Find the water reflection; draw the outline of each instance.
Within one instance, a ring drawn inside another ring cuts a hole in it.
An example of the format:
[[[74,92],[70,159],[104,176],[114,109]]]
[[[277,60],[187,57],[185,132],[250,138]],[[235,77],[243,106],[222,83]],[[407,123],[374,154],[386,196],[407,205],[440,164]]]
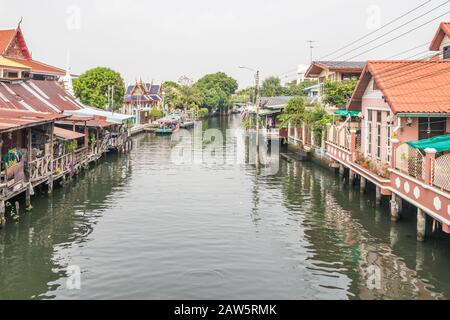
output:
[[[71,264],[70,256],[60,256],[56,253],[61,249],[74,246],[82,246],[89,238],[95,227],[97,221],[108,207],[114,204],[114,199],[109,198],[112,191],[125,185],[128,178],[132,173],[131,163],[128,159],[111,156],[89,171],[82,173],[79,178],[69,183],[63,188],[55,188],[53,195],[49,196],[40,194],[33,199],[34,210],[30,213],[22,213],[20,222],[16,223],[9,222],[4,230],[0,230],[0,299],[42,298],[46,292],[55,290],[62,284],[60,280],[66,278],[66,267]]]
[[[345,185],[330,171],[309,163],[280,162],[280,171],[274,176],[259,176],[253,165],[174,165],[170,160],[173,143],[170,138],[141,135],[134,140],[135,149],[129,156],[112,156],[64,188],[57,188],[52,196],[41,195],[33,199],[34,209],[30,215],[24,214],[18,224],[8,223],[5,230],[0,231],[0,299],[23,298],[68,298],[233,299],[448,299],[450,290],[448,239],[437,236],[422,244],[415,241],[415,220],[408,214],[399,224],[391,223],[387,208],[375,208],[373,195],[361,195],[358,190]],[[71,265],[79,265],[82,273],[81,291],[69,291],[66,286],[66,268]],[[218,128],[223,131],[241,126],[238,117],[213,119],[204,123],[203,129]],[[193,151],[200,154],[204,150],[200,147]]]

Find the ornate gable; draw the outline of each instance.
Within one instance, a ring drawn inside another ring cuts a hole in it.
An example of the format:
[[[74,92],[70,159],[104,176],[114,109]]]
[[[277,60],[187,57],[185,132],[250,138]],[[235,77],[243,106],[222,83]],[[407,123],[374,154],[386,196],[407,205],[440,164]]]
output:
[[[4,53],[4,56],[8,57],[28,60],[32,58],[29,52],[24,38],[21,30],[19,26],[14,37],[11,41]]]

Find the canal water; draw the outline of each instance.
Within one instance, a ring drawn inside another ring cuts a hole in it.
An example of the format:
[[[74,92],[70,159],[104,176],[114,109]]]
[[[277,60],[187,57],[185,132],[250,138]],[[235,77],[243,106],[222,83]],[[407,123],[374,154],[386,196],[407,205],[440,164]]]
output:
[[[56,188],[52,196],[42,194],[33,198],[34,208],[30,214],[23,213],[18,224],[9,220],[6,228],[0,231],[0,299],[105,299],[332,299],[448,299],[450,295],[450,258],[449,239],[437,233],[424,243],[415,242],[415,215],[408,212],[400,223],[390,223],[388,208],[375,208],[373,194],[361,195],[358,190],[344,185],[333,172],[310,163],[290,163],[281,161],[278,173],[272,176],[257,175],[253,165],[176,165],[171,160],[171,138],[143,134],[134,138],[134,150],[128,155],[111,155],[64,188]],[[210,119],[202,127],[223,130],[240,126],[239,116],[228,119]]]

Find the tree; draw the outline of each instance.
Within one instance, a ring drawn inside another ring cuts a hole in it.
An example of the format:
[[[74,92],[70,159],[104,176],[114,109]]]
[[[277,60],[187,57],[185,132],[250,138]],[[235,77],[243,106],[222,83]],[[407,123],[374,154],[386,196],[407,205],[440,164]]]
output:
[[[302,97],[294,97],[288,101],[285,108],[283,113],[278,117],[280,121],[280,127],[285,127],[289,124],[296,126],[300,124],[304,121],[306,116],[305,105],[305,99]]]
[[[279,96],[283,94],[283,87],[282,87],[280,78],[274,76],[270,76],[263,81],[261,92],[261,96],[266,97],[270,97]]]
[[[306,80],[301,82],[298,85],[296,81],[294,81],[287,83],[283,88],[283,95],[290,96],[306,96],[306,94],[304,90],[309,87],[313,86],[317,84],[317,80]]]
[[[165,101],[171,110],[172,109],[198,110],[202,100],[202,98],[199,91],[192,85],[192,81],[186,77],[181,77],[178,83],[172,81],[168,81],[164,82],[163,86],[165,93]]]
[[[330,105],[335,107],[342,108],[346,106],[354,91],[358,81],[352,80],[344,82],[330,81],[325,82],[325,93],[323,98],[323,102]]]
[[[114,86],[114,94],[113,101],[115,106],[121,106],[123,102],[125,87],[123,79],[119,73],[111,69],[104,67],[98,67],[87,71],[78,78],[74,80],[73,86],[75,95],[80,98],[81,102],[87,105],[103,109],[106,109],[107,103],[108,86]]]
[[[198,91],[201,97],[201,108],[215,109],[216,108],[221,109],[226,108],[230,106],[232,102],[231,97],[236,91],[238,87],[238,84],[236,80],[228,76],[222,72],[211,74],[206,75],[200,79],[194,84],[194,88]]]

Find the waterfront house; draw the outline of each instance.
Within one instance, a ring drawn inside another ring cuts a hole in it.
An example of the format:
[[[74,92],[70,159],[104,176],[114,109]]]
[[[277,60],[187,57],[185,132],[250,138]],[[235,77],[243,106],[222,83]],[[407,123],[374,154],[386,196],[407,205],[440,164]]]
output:
[[[354,118],[329,127],[327,142],[327,153],[334,162],[349,170],[350,180],[356,175],[361,177],[363,186],[367,180],[376,186],[378,201],[382,195],[392,195],[393,219],[398,219],[398,199],[403,199],[419,208],[419,221],[424,221],[425,213],[441,224],[444,232],[450,232],[450,175],[448,169],[450,165],[450,108],[446,99],[450,82],[450,61],[369,61],[363,71],[359,82],[347,107],[347,110],[360,112],[359,120]]]
[[[430,50],[432,51],[439,52],[438,56],[440,60],[449,60],[450,58],[450,23],[446,22],[442,22],[444,23],[441,23],[430,45]]]
[[[29,197],[32,192],[33,188],[46,182],[51,186],[53,176],[54,122],[67,117],[60,114],[8,109],[0,108],[0,160],[1,164],[0,185],[0,222],[4,222],[5,201],[6,201],[24,192],[27,192],[27,205],[29,205]]]
[[[343,82],[351,80],[358,80],[364,67],[365,62],[352,61],[314,61],[310,66],[306,73],[305,77],[312,79],[317,79],[319,87],[317,98],[320,103],[324,94],[325,83],[328,81],[336,81]]]
[[[162,89],[162,85],[150,83],[144,83],[141,79],[133,85],[128,86],[124,98],[124,103],[122,111],[125,114],[134,116],[137,124],[146,124],[155,119],[152,119],[150,114],[153,108],[163,109]]]

